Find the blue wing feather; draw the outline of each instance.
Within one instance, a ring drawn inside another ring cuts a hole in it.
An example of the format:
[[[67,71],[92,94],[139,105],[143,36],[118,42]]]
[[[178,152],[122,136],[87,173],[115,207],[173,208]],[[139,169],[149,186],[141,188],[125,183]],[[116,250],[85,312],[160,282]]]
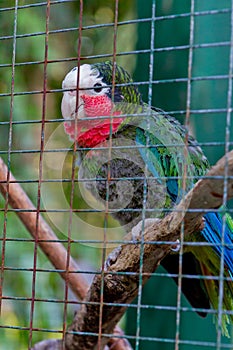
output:
[[[153,175],[156,179],[157,178],[159,182],[163,176],[164,178],[164,174],[161,163],[160,155],[156,147],[149,147],[151,148],[143,147],[144,148],[139,147],[139,152],[145,164],[147,164],[148,169]],[[140,145],[145,146],[145,140],[146,136],[140,128],[136,128],[136,142],[140,147]]]

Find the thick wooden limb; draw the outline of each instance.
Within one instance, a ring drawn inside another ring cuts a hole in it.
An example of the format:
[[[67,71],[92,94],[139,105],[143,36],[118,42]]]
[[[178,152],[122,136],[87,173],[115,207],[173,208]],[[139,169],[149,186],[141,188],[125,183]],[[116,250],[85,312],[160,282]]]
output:
[[[142,266],[141,255],[142,257],[142,245],[131,242],[131,244],[124,244],[111,253],[106,264],[104,273],[104,277],[100,274],[96,275],[90,288],[86,300],[87,303],[83,305],[79,313],[77,313],[73,322],[69,329],[66,338],[66,342],[68,349],[97,349],[98,336],[76,334],[72,332],[89,332],[98,334],[99,330],[99,321],[100,307],[102,307],[102,332],[101,349],[103,349],[108,340],[107,335],[112,333],[115,326],[125,312],[124,304],[131,303],[138,293],[140,266]],[[157,223],[146,229],[143,239],[143,257],[142,282],[144,285],[152,272],[156,269],[160,262],[170,251],[171,243],[167,244],[150,244],[147,242],[172,242],[177,240],[180,235],[181,225],[184,225],[184,233],[187,235],[199,230],[203,226],[202,217],[205,209],[214,209],[219,207],[223,204],[225,170],[227,166],[229,176],[225,190],[229,199],[233,197],[233,150],[224,157],[206,174],[206,178],[199,181],[172,213]],[[103,289],[103,304],[100,303],[100,297]],[[111,302],[111,306],[106,304]]]

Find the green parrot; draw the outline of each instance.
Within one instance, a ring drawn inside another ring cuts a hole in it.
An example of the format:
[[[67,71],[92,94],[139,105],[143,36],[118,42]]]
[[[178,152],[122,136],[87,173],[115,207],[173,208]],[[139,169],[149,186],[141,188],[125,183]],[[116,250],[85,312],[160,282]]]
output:
[[[84,64],[71,70],[66,76],[63,82],[62,114],[65,120],[64,125],[65,131],[73,141],[77,142],[79,154],[79,177],[85,180],[85,186],[99,202],[106,206],[113,217],[117,219],[127,232],[132,231],[134,240],[138,237],[142,229],[171,212],[198,179],[204,176],[209,168],[208,161],[197,142],[178,121],[161,110],[149,106],[143,102],[141,94],[128,73],[121,67],[108,61],[94,64]],[[204,217],[204,229],[184,239],[193,242],[207,242],[201,245],[189,244],[184,245],[182,261],[182,274],[187,276],[182,279],[182,291],[196,312],[204,318],[212,308],[217,313],[219,302],[219,280],[221,255],[224,254],[224,269],[222,330],[224,334],[228,334],[227,325],[233,318],[229,311],[233,310],[233,221],[230,215],[226,214],[226,223],[223,233],[223,221],[221,212],[207,212]],[[169,255],[160,264],[178,281],[180,244],[177,242]],[[224,235],[224,248],[222,244],[222,235]],[[209,276],[202,279],[198,276]]]

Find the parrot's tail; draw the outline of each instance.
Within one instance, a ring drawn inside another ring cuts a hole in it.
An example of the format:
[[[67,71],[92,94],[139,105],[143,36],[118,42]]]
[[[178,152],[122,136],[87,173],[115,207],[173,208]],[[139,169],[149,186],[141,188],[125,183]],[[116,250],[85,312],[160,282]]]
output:
[[[192,241],[197,243],[187,248],[183,255],[182,264],[182,274],[189,276],[183,277],[181,287],[183,293],[199,315],[204,317],[210,312],[214,312],[216,317],[214,317],[217,327],[220,323],[224,335],[229,337],[228,326],[230,322],[233,324],[233,234],[233,221],[230,215],[226,214],[223,220],[221,213],[209,213],[205,215],[205,227],[201,232],[197,232],[189,237]],[[173,275],[174,280],[178,285],[179,267],[179,255],[174,253],[168,255],[162,260],[161,264],[169,273]],[[196,242],[201,242],[204,244],[199,244]],[[190,278],[193,274],[194,278]]]
[[[211,246],[203,247],[199,248],[199,254],[204,254],[205,256],[199,257],[200,265],[203,275],[208,277],[203,279],[205,288],[212,306],[217,311],[216,315],[221,317],[222,331],[224,334],[229,336],[227,326],[231,320],[233,324],[233,312],[232,314],[233,306],[233,220],[229,214],[225,214],[224,220],[220,213],[209,213],[205,215],[205,227],[201,232],[207,242],[211,244]],[[221,272],[221,259],[223,259],[223,267]]]

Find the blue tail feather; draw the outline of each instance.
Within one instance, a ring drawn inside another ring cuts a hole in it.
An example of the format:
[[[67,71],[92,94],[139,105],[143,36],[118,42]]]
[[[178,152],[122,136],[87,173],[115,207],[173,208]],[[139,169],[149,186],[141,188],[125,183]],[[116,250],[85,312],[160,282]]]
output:
[[[207,213],[205,216],[205,227],[202,231],[204,238],[209,242],[214,244],[213,248],[216,252],[219,257],[221,257],[222,249],[224,249],[224,264],[228,269],[231,276],[233,277],[233,233],[232,220],[228,213],[227,215],[224,233],[224,248],[222,245],[223,223],[222,217],[220,213]]]

